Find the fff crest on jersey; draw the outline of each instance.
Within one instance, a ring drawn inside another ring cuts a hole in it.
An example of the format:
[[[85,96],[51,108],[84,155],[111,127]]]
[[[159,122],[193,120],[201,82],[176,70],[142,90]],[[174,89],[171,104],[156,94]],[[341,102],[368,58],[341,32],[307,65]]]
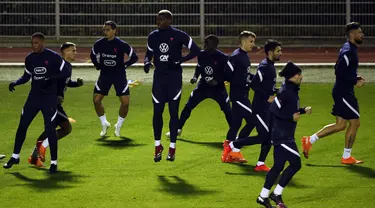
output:
[[[212,75],[213,73],[213,71],[212,67],[208,66],[206,66],[205,69],[204,68],[206,74],[208,75]]]
[[[159,50],[163,53],[167,53],[169,51],[169,47],[168,44],[164,43],[161,43],[159,47]]]

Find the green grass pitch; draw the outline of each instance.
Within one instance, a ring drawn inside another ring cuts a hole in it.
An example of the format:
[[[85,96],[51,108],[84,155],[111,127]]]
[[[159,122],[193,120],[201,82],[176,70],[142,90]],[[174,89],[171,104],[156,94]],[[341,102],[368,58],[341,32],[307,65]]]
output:
[[[0,169],[0,208],[17,207],[148,207],[213,207],[259,208],[255,201],[265,181],[265,174],[252,172],[252,167],[256,162],[259,152],[259,146],[246,147],[242,150],[249,163],[245,165],[225,164],[220,161],[222,146],[228,128],[223,115],[216,103],[211,100],[204,101],[192,113],[184,128],[183,133],[177,142],[176,161],[172,163],[165,160],[167,151],[163,155],[163,160],[159,163],[154,163],[153,158],[154,146],[152,124],[151,84],[147,82],[131,89],[131,102],[130,111],[121,131],[122,138],[113,137],[114,129],[109,129],[107,138],[103,139],[99,137],[101,127],[92,104],[93,80],[97,77],[94,71],[91,78],[84,71],[74,70],[73,78],[80,76],[88,80],[83,87],[67,90],[64,105],[67,114],[76,120],[71,134],[59,142],[59,173],[51,176],[46,173],[46,169],[37,169],[28,165],[27,160],[36,140],[43,128],[42,116],[38,115],[29,128],[21,154],[21,163],[8,170]],[[344,133],[339,133],[320,140],[315,144],[308,160],[302,159],[303,166],[284,191],[283,197],[286,204],[293,208],[307,208],[324,207],[329,208],[354,207],[372,207],[375,196],[375,165],[374,120],[375,84],[370,83],[355,91],[360,104],[361,125],[353,151],[354,156],[365,161],[364,165],[346,166],[339,164],[344,145]],[[0,154],[11,155],[13,148],[14,138],[22,107],[27,97],[29,84],[16,87],[16,92],[9,93],[7,80],[22,75],[22,70],[3,69],[0,79],[0,111],[1,125]],[[296,133],[297,143],[300,148],[300,138],[304,135],[310,135],[335,119],[330,114],[332,106],[331,92],[332,84],[303,83],[300,90],[301,105],[311,105],[314,113],[310,116],[304,115],[299,122]],[[104,101],[108,121],[114,126],[117,120],[119,102],[113,89]],[[194,86],[184,82],[180,112],[185,104]],[[164,112],[164,122],[163,135],[168,131],[169,114],[167,106]],[[271,167],[273,162],[272,153],[265,162]],[[164,136],[161,144],[167,147],[169,142]],[[193,72],[189,70],[189,75],[184,77],[187,81]],[[49,154],[46,163],[49,168]],[[5,164],[7,158],[0,161]],[[314,74],[318,77],[322,74]],[[307,81],[309,76],[305,75]]]

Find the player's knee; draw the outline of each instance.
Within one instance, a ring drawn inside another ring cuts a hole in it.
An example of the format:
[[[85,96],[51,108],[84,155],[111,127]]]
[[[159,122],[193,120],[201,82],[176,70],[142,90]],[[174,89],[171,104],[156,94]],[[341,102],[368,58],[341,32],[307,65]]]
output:
[[[97,98],[94,97],[93,101],[94,105],[101,105],[101,99]]]
[[[162,116],[163,112],[163,109],[161,107],[155,106],[154,109],[154,118],[156,116],[157,117]]]
[[[275,163],[273,167],[272,166],[273,171],[278,173],[282,172],[282,171],[284,168],[284,164]]]
[[[222,111],[226,114],[230,113],[231,112],[230,107],[231,106],[223,106],[221,107],[221,111]]]
[[[24,122],[25,123],[21,122],[20,123],[17,130],[19,132],[26,132],[27,130],[27,124]]]
[[[192,108],[190,106],[186,105],[185,104],[184,110],[183,108],[182,114],[190,116],[191,112],[192,112]]]
[[[355,123],[356,127],[359,128],[360,126],[360,120],[358,118]]]
[[[129,103],[121,103],[121,108],[126,109],[130,108],[129,107]]]
[[[72,131],[72,124],[71,126],[69,122],[69,125],[66,126],[66,128],[64,128],[64,131],[66,135],[70,134]]]
[[[341,123],[337,123],[335,126],[335,131],[337,132],[345,130],[347,126],[346,122],[339,122]]]
[[[292,165],[293,169],[297,172],[298,171],[302,168],[301,160],[300,159],[296,161],[294,161],[296,162],[289,164]]]
[[[25,119],[21,118],[21,120],[19,124],[19,127],[17,128],[21,129],[26,128],[26,127],[28,124],[28,123]]]
[[[45,125],[45,130],[49,138],[50,136],[51,135],[57,135],[55,127],[54,127],[51,125]]]
[[[93,101],[94,105],[101,105],[102,103],[103,96],[102,96],[99,94],[94,94]]]
[[[177,119],[178,121],[178,111],[172,111],[174,110],[171,111],[170,109],[170,119]]]
[[[241,128],[241,124],[243,123],[234,122],[232,121],[231,129],[235,130],[236,132]]]
[[[358,119],[354,119],[349,121],[350,125],[351,126],[355,128],[359,128],[360,126],[360,120]]]

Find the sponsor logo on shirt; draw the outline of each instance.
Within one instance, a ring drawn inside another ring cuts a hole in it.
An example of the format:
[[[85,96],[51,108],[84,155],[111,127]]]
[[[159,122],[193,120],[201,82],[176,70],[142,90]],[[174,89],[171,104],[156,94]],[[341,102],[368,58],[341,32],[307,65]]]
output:
[[[44,80],[45,78],[45,76],[34,76],[33,79],[36,80]]]
[[[161,55],[159,58],[160,61],[163,62],[168,62],[169,56],[170,55]]]
[[[213,68],[209,66],[206,66],[205,69],[204,68],[206,74],[208,75],[212,75],[213,73]]]
[[[163,53],[167,53],[169,51],[169,47],[168,44],[164,43],[161,43],[159,46],[159,50]]]
[[[207,83],[211,81],[212,79],[213,81],[213,77],[205,77],[205,80]]]
[[[113,59],[117,58],[117,55],[108,54],[102,53],[102,57],[105,58],[113,58]]]
[[[34,73],[38,75],[43,74],[45,74],[47,71],[48,70],[44,67],[35,67],[34,69]]]
[[[104,65],[107,66],[116,66],[116,61],[114,60],[104,60]]]

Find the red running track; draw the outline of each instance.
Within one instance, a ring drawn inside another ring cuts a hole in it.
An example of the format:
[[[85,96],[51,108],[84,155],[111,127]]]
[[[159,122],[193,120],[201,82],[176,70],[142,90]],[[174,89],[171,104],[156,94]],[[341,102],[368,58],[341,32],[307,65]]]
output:
[[[337,48],[285,48],[281,51],[283,52],[281,59],[281,62],[286,62],[289,60],[298,63],[332,63],[336,62],[337,57],[339,49]],[[11,62],[24,62],[25,56],[32,50],[29,48],[0,48],[0,63]],[[365,63],[375,63],[375,48],[359,48],[359,56],[360,62]],[[78,48],[78,54],[76,62],[81,63],[90,62],[90,52],[91,48]],[[259,63],[265,56],[264,52],[261,48],[260,50],[254,49],[249,55],[251,59],[252,63]],[[135,51],[139,57],[139,62],[142,63],[144,58],[145,52],[145,48],[135,48]],[[236,48],[224,48],[223,52],[229,54]],[[60,50],[57,48],[51,48],[56,51]],[[194,60],[189,61],[192,62],[196,62],[195,58]]]

